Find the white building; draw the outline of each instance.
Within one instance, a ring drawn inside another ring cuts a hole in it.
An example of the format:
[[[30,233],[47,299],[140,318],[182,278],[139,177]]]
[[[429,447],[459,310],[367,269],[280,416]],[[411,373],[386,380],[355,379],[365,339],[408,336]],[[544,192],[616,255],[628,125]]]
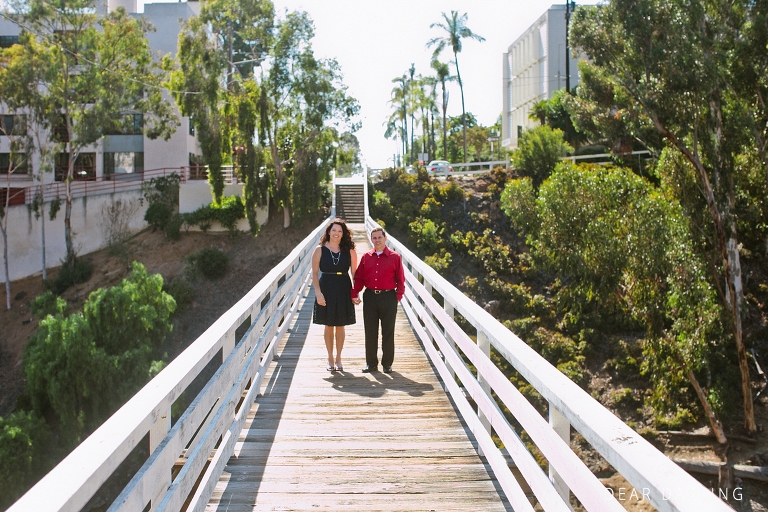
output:
[[[508,149],[517,148],[519,137],[524,130],[536,127],[538,123],[527,118],[535,102],[551,98],[554,92],[566,86],[566,5],[553,5],[508,47],[508,51],[503,56],[503,99],[502,122],[502,146]],[[570,88],[576,87],[579,81],[577,63],[579,59],[570,57]]]
[[[75,164],[75,181],[101,181],[119,177],[130,178],[129,174],[164,169],[177,169],[199,164],[200,147],[191,131],[189,118],[180,117],[181,124],[169,140],[151,140],[142,134],[142,115],[127,114],[126,124],[128,128],[123,134],[106,136],[82,152]],[[165,54],[175,55],[182,21],[199,14],[199,1],[186,2],[146,4],[144,14],[137,13],[137,0],[110,0],[107,7],[111,10],[121,6],[135,16],[144,16],[157,29],[146,36],[158,61]],[[17,191],[38,184],[32,179],[39,164],[33,159],[11,176],[12,188]],[[0,47],[7,47],[17,42],[21,28],[4,18],[0,18]],[[64,180],[68,155],[63,153],[57,156],[57,171],[43,176],[43,183],[52,185]],[[5,181],[8,169],[10,146],[9,138],[0,134],[0,180]],[[1,110],[2,119],[9,123],[14,118]],[[30,202],[31,198],[23,198],[17,194],[16,202]],[[170,94],[165,96],[172,102]]]

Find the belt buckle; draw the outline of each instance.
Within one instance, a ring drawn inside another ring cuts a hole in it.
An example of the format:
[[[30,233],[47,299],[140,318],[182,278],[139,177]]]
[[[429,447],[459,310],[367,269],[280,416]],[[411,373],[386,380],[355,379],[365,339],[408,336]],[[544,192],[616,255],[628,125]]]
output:
[[[373,290],[374,292],[374,294],[379,294],[383,292],[383,290]]]

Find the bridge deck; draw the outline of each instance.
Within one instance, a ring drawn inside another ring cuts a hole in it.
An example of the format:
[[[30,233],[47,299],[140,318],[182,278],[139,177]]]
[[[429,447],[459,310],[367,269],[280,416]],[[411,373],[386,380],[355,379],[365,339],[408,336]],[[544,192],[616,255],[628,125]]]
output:
[[[232,512],[258,510],[332,509],[353,510],[510,510],[508,503],[499,497],[498,486],[476,450],[476,444],[458,417],[401,309],[397,316],[395,361],[392,374],[360,372],[365,363],[361,304],[357,311],[358,324],[348,327],[343,356],[344,372],[327,373],[322,327],[311,323],[314,294],[311,288],[265,379],[261,395],[253,406],[237,445],[206,510]],[[362,225],[353,226],[359,255],[369,248]]]

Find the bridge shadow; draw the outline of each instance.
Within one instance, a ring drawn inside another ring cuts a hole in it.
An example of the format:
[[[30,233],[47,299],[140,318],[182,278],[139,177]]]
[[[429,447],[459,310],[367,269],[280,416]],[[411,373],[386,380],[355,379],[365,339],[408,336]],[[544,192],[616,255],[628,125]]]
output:
[[[408,378],[394,371],[389,374],[377,372],[369,373],[370,377],[366,376],[355,376],[348,372],[338,372],[325,379],[336,390],[347,393],[353,393],[360,396],[370,398],[379,398],[383,396],[389,391],[399,391],[404,392],[413,397],[421,397],[427,392],[434,390],[434,386],[427,383],[421,383]]]

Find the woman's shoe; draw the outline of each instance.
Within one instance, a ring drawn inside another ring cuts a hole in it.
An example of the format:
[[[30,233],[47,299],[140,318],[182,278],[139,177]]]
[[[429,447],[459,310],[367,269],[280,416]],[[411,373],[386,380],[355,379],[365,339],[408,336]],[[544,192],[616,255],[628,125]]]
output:
[[[341,365],[336,365],[335,368],[336,371],[343,371],[343,366]]]
[[[335,367],[331,365],[327,365],[326,370],[329,371],[334,371],[335,369]]]

